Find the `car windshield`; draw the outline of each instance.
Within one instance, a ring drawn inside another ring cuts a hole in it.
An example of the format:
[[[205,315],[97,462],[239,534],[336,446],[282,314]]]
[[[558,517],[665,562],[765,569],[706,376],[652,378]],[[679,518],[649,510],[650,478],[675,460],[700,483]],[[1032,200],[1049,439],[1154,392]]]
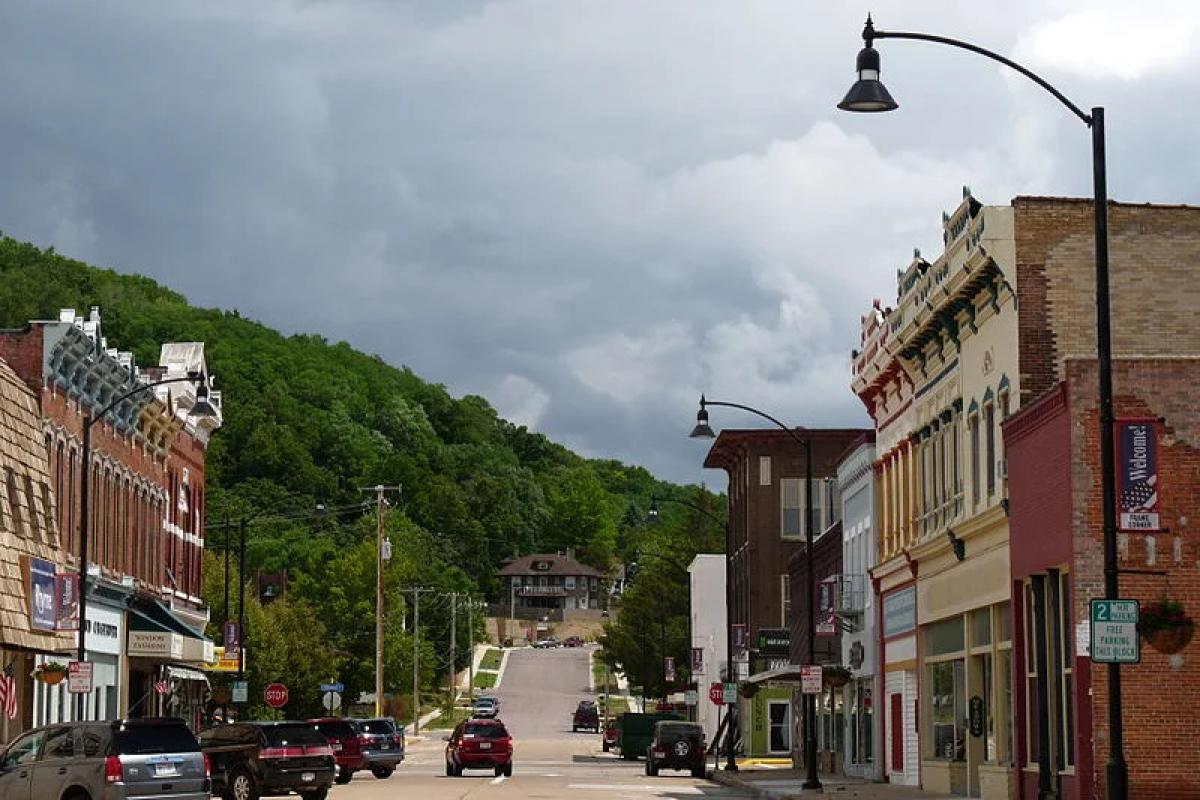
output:
[[[323,745],[328,744],[319,732],[311,726],[302,724],[268,726],[263,730],[269,747],[282,747],[300,745]]]
[[[114,752],[119,755],[132,755],[166,753],[197,752],[201,747],[193,734],[182,724],[172,725],[131,725],[116,729],[113,738]]]
[[[469,723],[464,727],[463,736],[473,736],[481,738],[491,738],[496,739],[508,736],[506,729],[501,725]]]
[[[352,724],[347,721],[341,720],[316,723],[315,727],[321,734],[328,738],[342,739],[355,737],[357,734]]]
[[[359,723],[361,728],[365,733],[374,734],[390,734],[396,732],[393,724],[385,720],[367,720]]]
[[[489,707],[494,706],[496,701],[492,698],[480,698],[475,701],[475,707],[482,707],[486,706]]]

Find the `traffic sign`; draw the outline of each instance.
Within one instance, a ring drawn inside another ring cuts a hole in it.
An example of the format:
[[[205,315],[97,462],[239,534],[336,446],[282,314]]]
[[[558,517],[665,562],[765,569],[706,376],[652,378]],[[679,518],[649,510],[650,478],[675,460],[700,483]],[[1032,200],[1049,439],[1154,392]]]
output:
[[[341,707],[341,695],[336,692],[327,692],[323,697],[323,705],[327,711],[332,712]]]
[[[93,687],[93,663],[89,662],[71,661],[68,666],[68,692],[74,694],[91,694]]]
[[[1137,630],[1140,611],[1139,600],[1092,599],[1090,605],[1091,638],[1090,657],[1094,663],[1140,663],[1140,638]]]
[[[685,690],[685,704],[689,706],[695,706],[698,702],[698,692],[694,690]]]
[[[712,703],[719,706],[724,704],[724,687],[722,683],[718,682],[715,682],[710,685],[708,693],[709,698]]]
[[[320,690],[322,693],[337,692],[343,692],[345,687],[343,683],[337,682],[327,683],[320,684]]]
[[[269,706],[278,709],[286,705],[289,699],[289,691],[287,686],[281,683],[272,683],[265,688],[264,693],[264,699]]]
[[[244,703],[248,702],[248,681],[243,680],[239,681],[234,681],[232,685],[232,702],[237,703]]]
[[[823,687],[823,668],[819,665],[805,665],[801,667],[801,688],[802,694],[818,695],[822,693]]]
[[[732,682],[728,682],[723,685],[723,699],[725,705],[735,705],[737,702],[737,684]]]

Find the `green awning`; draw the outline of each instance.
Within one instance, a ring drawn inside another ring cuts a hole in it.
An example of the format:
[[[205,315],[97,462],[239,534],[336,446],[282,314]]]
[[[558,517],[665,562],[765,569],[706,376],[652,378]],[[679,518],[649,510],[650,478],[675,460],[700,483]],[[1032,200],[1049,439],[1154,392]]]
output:
[[[131,618],[129,624],[130,629],[139,631],[176,633],[187,637],[202,640],[206,639],[204,634],[181,620],[164,605],[156,600],[139,600],[129,607]]]

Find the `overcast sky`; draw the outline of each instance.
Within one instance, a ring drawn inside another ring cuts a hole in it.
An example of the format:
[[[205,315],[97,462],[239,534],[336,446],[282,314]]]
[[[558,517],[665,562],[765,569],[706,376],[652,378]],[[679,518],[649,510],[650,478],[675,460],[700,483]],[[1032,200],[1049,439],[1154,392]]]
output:
[[[0,24],[0,230],[94,263],[152,276],[202,305],[233,308],[287,332],[315,332],[378,354],[460,394],[481,393],[503,414],[585,454],[642,464],[663,477],[725,487],[724,476],[699,468],[706,447],[687,439],[699,395],[757,406],[794,425],[864,425],[870,422],[848,387],[848,358],[873,297],[895,298],[895,273],[919,246],[928,258],[939,253],[941,211],[954,208],[966,183],[984,203],[1004,203],[1017,194],[1090,195],[1089,132],[1048,95],[997,65],[954,49],[913,42],[880,42],[884,80],[902,108],[889,115],[847,115],[834,109],[851,82],[867,4],[881,29],[919,30],[972,39],[1042,71],[1081,106],[1108,108],[1110,193],[1128,201],[1200,202],[1200,161],[1192,122],[1197,114],[1197,3],[1057,0],[977,3],[777,0],[449,0],[64,3],[8,0]],[[714,409],[715,427],[753,427],[753,417]]]

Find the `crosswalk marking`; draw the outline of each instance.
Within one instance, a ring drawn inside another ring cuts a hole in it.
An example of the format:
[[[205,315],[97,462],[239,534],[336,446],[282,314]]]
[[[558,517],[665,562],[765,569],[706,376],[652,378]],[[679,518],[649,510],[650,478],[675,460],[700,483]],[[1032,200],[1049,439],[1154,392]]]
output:
[[[567,788],[571,790],[591,791],[623,791],[665,793],[672,795],[703,795],[703,790],[693,786],[682,786],[635,784],[569,784]]]

